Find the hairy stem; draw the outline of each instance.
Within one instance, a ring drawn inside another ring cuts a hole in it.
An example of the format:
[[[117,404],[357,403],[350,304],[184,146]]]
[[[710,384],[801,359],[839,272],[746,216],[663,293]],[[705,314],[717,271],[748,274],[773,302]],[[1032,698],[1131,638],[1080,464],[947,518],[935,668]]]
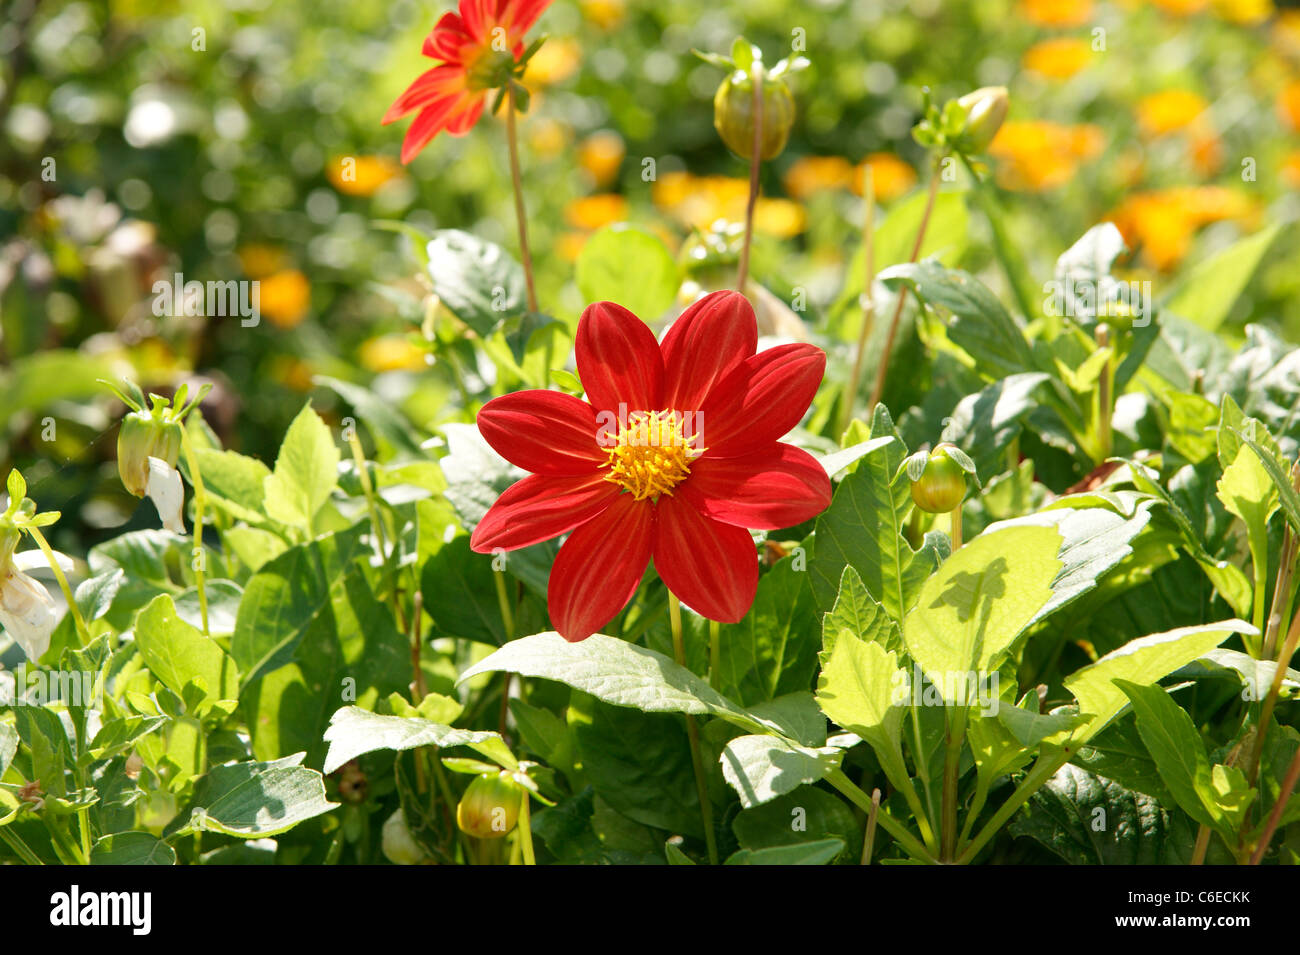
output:
[[[688,737],[708,856],[710,864],[716,865],[719,860],[712,819],[712,808],[708,793],[699,740],[698,727],[693,715],[685,715]],[[668,602],[675,661],[681,666],[686,667],[680,606],[678,598],[670,592]]]
[[[751,70],[751,79],[753,90],[753,101],[752,114],[754,130],[750,163],[749,191],[746,210],[744,238],[739,260],[737,279],[737,290],[743,295],[748,276],[754,214],[759,190],[759,177],[761,165],[763,113],[763,69],[761,63],[755,63]]]

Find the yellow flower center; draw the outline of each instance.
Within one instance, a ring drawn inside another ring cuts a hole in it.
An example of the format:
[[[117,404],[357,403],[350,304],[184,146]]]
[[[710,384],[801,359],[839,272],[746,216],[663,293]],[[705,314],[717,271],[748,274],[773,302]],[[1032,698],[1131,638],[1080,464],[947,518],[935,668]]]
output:
[[[674,411],[644,412],[633,412],[621,423],[616,439],[606,449],[610,471],[605,479],[632,493],[635,500],[656,499],[662,494],[672,495],[672,490],[690,475],[690,464],[706,450],[695,446],[699,438],[699,421],[695,416]],[[602,443],[609,442],[605,431]]]

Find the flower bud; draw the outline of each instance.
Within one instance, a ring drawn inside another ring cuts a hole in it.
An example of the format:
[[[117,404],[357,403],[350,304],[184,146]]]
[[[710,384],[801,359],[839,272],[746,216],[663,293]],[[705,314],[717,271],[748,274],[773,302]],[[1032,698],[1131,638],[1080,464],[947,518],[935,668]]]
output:
[[[714,99],[714,125],[725,144],[740,157],[747,159],[752,157],[754,137],[754,77],[749,73],[734,70],[719,86]],[[795,115],[792,94],[783,79],[764,74],[762,80],[761,159],[768,160],[775,158],[782,152],[789,138]]]
[[[382,850],[385,857],[395,865],[417,865],[426,860],[428,855],[412,836],[403,811],[400,807],[385,822],[382,828]]]
[[[944,513],[951,512],[960,505],[965,496],[967,488],[967,476],[965,471],[948,453],[945,445],[939,445],[925,460],[924,469],[919,478],[911,480],[911,497],[918,508],[929,513]]]
[[[966,110],[967,118],[962,134],[961,144],[968,153],[982,153],[987,149],[1006,118],[1009,104],[1007,87],[983,87],[960,97],[957,102]]]
[[[143,497],[147,491],[150,477],[149,458],[156,458],[175,468],[179,459],[182,435],[179,422],[141,410],[129,413],[123,420],[118,436],[118,460],[119,474],[126,489],[136,497]]]
[[[460,829],[467,834],[482,839],[501,838],[513,830],[516,825],[524,792],[521,786],[513,780],[508,772],[503,771],[499,773],[483,773],[472,780],[461,799],[457,809],[457,822]]]

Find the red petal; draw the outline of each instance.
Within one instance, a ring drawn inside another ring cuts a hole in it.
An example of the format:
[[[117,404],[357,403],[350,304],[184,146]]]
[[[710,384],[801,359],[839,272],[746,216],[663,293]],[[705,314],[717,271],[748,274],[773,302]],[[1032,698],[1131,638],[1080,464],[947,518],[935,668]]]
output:
[[[442,98],[452,99],[456,94],[463,91],[465,86],[465,72],[460,68],[443,64],[426,71],[416,78],[389,108],[382,120],[382,124],[388,124],[413,111],[427,107]]]
[[[718,459],[706,456],[692,463],[690,476],[674,492],[707,517],[740,527],[769,530],[793,526],[811,518],[829,506],[831,495],[830,480],[823,467],[808,453],[791,445],[775,443],[763,450],[746,456]]]
[[[459,7],[460,15],[466,30],[479,42],[485,44],[490,39],[488,32],[491,26],[495,25],[497,4],[495,0],[461,0]]]
[[[597,424],[595,412],[591,405],[571,395],[549,390],[526,390],[505,395],[489,401],[478,413],[477,421],[480,432],[490,446],[514,465],[531,472],[555,476],[589,474],[607,460],[596,441]]]
[[[693,609],[711,619],[734,624],[744,617],[755,597],[758,575],[757,555],[753,540],[745,530],[704,516],[684,499],[664,496],[659,499],[654,546],[655,569],[670,591]]]
[[[597,473],[586,477],[532,475],[514,484],[499,497],[473,532],[470,545],[476,552],[489,553],[498,548],[511,550],[531,545],[563,534],[595,517],[611,505],[620,494],[620,488]]]
[[[743,295],[728,290],[710,294],[688,307],[666,332],[661,346],[665,370],[663,408],[681,411],[699,411],[711,389],[734,368],[756,352],[757,326],[753,308]]]
[[[466,100],[447,124],[447,132],[453,136],[463,136],[473,127],[480,117],[484,108],[484,96],[480,95],[470,100]]]
[[[659,410],[664,372],[659,345],[648,326],[627,309],[612,302],[596,302],[584,311],[579,322],[575,342],[576,363],[579,376],[586,390],[588,399],[597,411],[618,411],[620,403],[625,403],[627,412],[642,410]]]
[[[701,446],[707,449],[707,457],[729,457],[749,454],[762,449],[783,436],[799,423],[815,396],[824,374],[826,356],[822,350],[811,344],[787,344],[768,349],[748,359],[716,386],[704,403],[700,424]]]
[[[608,623],[628,602],[635,592],[650,558],[654,527],[654,506],[645,501],[635,502],[630,494],[622,494],[603,513],[577,528],[562,546],[551,570],[548,586],[548,611],[555,629],[567,640],[576,642],[584,639]]]
[[[462,57],[461,51],[464,46],[473,44],[474,40],[457,14],[448,12],[441,17],[423,44],[422,54],[427,57],[457,63]]]

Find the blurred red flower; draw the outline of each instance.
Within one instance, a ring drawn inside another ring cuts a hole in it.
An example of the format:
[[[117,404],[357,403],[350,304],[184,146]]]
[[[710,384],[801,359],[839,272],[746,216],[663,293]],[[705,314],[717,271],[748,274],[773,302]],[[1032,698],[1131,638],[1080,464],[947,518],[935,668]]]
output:
[[[419,111],[404,139],[400,161],[407,163],[442,130],[454,136],[464,135],[479,120],[489,91],[508,82],[524,52],[523,38],[552,0],[461,0],[458,13],[445,13],[423,44],[423,55],[442,62],[417,78],[387,111],[382,122],[386,125],[412,112]]]
[[[649,328],[631,312],[612,302],[596,302],[583,312],[576,335],[576,359],[587,400],[551,390],[524,391],[493,399],[478,414],[478,425],[486,441],[510,462],[533,473],[504,492],[472,534],[471,546],[480,553],[521,548],[571,531],[549,574],[548,607],[553,625],[569,641],[583,640],[605,624],[630,601],[650,560],[671,592],[704,616],[727,623],[741,620],[754,599],[758,573],[756,549],[747,528],[776,530],[810,519],[828,506],[832,489],[826,472],[810,454],[778,440],[800,421],[822,380],[826,355],[810,344],[783,344],[756,354],[757,330],[754,310],[742,294],[724,291],[711,294],[687,308],[658,343]]]

